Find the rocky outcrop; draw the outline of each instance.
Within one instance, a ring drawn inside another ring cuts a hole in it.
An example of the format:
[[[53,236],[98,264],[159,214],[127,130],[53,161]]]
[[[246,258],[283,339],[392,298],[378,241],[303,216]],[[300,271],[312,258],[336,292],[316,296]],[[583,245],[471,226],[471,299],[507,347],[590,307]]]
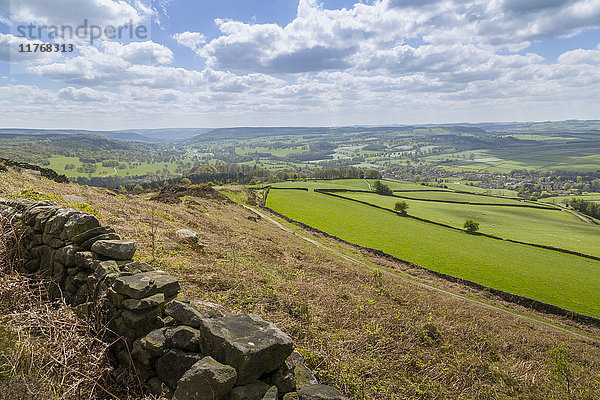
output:
[[[178,280],[162,271],[153,270],[148,264],[133,260],[136,248],[135,242],[121,239],[112,228],[102,227],[95,216],[59,206],[50,201],[0,200],[0,218],[10,218],[16,226],[22,259],[21,268],[24,273],[42,276],[51,281],[49,293],[56,298],[62,296],[81,314],[101,306],[109,327],[115,336],[112,349],[123,365],[132,366],[157,395],[180,400],[209,399],[247,399],[251,400],[300,399],[344,399],[340,392],[329,386],[320,385],[294,348],[291,338],[274,325],[255,315],[236,315],[215,304],[198,301],[190,302],[183,296]]]

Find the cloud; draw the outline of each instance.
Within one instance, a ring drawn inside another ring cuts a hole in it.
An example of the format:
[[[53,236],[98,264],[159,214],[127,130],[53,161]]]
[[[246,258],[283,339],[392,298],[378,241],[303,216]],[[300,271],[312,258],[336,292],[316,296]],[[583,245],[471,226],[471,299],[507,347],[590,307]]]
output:
[[[578,49],[566,52],[559,56],[558,61],[559,63],[564,64],[578,65],[581,64],[600,64],[600,43],[596,49],[587,50],[583,49]]]
[[[131,22],[138,23],[152,10],[141,1],[105,0],[56,0],[52,1],[42,0],[10,0],[11,20],[15,22],[31,23],[49,25],[80,25],[86,18],[91,24],[119,26]]]
[[[199,49],[202,45],[206,43],[206,39],[204,35],[200,33],[187,31],[182,33],[178,33],[172,36],[178,43],[180,45],[191,49],[195,51]]]
[[[112,96],[107,95],[107,93],[98,91],[90,88],[82,88],[78,89],[71,87],[66,87],[58,90],[57,94],[59,99],[64,100],[78,102],[105,102],[110,100]]]

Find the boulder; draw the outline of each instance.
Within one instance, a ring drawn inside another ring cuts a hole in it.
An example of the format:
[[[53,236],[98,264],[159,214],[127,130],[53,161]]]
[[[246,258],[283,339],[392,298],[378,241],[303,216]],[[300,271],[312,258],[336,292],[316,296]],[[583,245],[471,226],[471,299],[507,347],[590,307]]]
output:
[[[299,400],[299,397],[297,392],[290,392],[292,393],[288,393],[283,396],[283,400]]]
[[[298,391],[298,395],[300,400],[347,400],[349,399],[336,389],[330,386],[322,385],[312,385],[310,386],[306,386]]]
[[[153,295],[158,292],[155,282],[150,278],[141,274],[137,274],[135,275],[120,277],[116,279],[113,285],[113,290],[118,293],[134,299],[142,299]]]
[[[197,330],[188,326],[179,326],[170,328],[165,332],[165,336],[168,344],[174,347],[193,352],[197,352],[199,350],[200,332]]]
[[[92,245],[91,250],[96,253],[108,258],[119,260],[127,260],[132,258],[135,253],[136,249],[136,245],[134,241],[120,240],[98,240]]]
[[[64,226],[60,238],[62,240],[70,240],[79,235],[85,232],[100,226],[100,223],[96,217],[90,214],[78,212],[70,216]]]
[[[256,315],[230,315],[219,318],[202,318],[198,328],[201,333],[200,350],[205,354],[211,354],[216,360],[234,367],[238,373],[238,386],[252,382],[264,374],[274,371],[286,360],[293,350],[292,339],[274,325],[265,321]]]
[[[156,369],[159,377],[166,383],[173,388],[177,388],[178,382],[187,371],[197,362],[201,360],[204,356],[197,353],[189,353],[176,349],[171,349],[164,355],[157,360],[156,365]]]
[[[197,362],[185,373],[179,381],[172,400],[224,400],[235,384],[237,377],[236,370],[230,366],[219,363],[211,357],[205,357]]]
[[[200,243],[199,240],[199,234],[196,232],[192,230],[188,229],[182,229],[175,232],[178,238],[182,241],[193,245],[197,245]]]

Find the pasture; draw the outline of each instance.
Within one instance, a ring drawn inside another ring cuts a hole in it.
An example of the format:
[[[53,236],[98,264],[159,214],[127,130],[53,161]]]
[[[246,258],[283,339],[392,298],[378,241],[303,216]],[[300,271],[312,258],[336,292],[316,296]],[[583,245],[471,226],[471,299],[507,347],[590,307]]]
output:
[[[374,208],[351,201],[312,192],[289,190],[272,190],[267,200],[267,206],[291,218],[356,244],[379,249],[400,258],[433,270],[471,280],[487,286],[530,297],[582,313],[600,317],[600,293],[597,289],[600,284],[600,262],[576,256],[478,236],[395,215],[387,211]]]
[[[600,257],[600,249],[598,245],[600,234],[600,226],[584,223],[571,213],[559,210],[547,210],[518,207],[470,205],[447,203],[437,203],[415,200],[405,200],[409,205],[408,213],[414,216],[462,229],[464,222],[468,219],[472,219],[480,223],[480,232],[508,239],[537,244],[557,247]],[[395,203],[401,199],[368,193],[339,193],[339,195],[393,210]],[[446,193],[435,193],[442,195]]]

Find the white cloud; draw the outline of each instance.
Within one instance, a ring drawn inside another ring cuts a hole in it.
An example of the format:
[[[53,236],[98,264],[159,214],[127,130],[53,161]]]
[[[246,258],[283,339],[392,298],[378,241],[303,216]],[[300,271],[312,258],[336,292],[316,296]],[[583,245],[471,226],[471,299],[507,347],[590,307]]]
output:
[[[139,23],[151,9],[139,1],[128,2],[121,0],[55,0],[51,1],[45,0],[10,0],[11,20],[15,22],[31,23],[49,25],[80,25],[87,19],[90,24],[108,25],[119,26],[130,22]]]
[[[187,31],[182,33],[178,33],[172,36],[178,43],[180,45],[191,49],[195,51],[199,49],[202,45],[206,43],[206,39],[204,35],[200,33]]]
[[[558,62],[562,64],[571,64],[575,65],[582,64],[600,64],[600,43],[596,49],[589,50],[579,49],[574,50],[563,53],[558,59]]]

